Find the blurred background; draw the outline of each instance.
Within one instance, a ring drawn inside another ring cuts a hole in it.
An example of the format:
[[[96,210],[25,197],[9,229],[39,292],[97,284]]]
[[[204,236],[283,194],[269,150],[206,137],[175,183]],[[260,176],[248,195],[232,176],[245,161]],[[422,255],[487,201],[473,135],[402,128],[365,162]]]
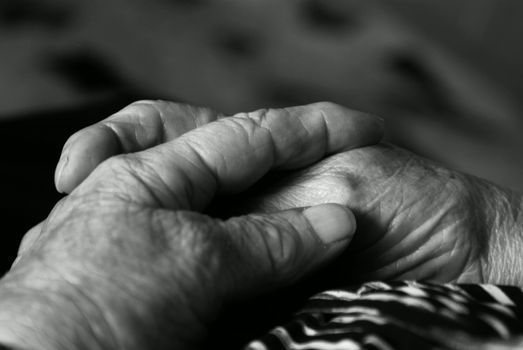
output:
[[[420,154],[518,191],[523,191],[523,118],[521,101],[523,96],[523,48],[521,43],[523,2],[516,0],[256,0],[95,0],[85,1],[53,0],[0,0],[0,142],[2,157],[0,180],[2,269],[7,268],[15,253],[21,234],[44,218],[59,197],[52,184],[54,167],[65,139],[77,129],[108,116],[136,99],[161,98],[208,106],[227,113],[329,100],[357,109],[378,114],[387,120],[387,139]]]

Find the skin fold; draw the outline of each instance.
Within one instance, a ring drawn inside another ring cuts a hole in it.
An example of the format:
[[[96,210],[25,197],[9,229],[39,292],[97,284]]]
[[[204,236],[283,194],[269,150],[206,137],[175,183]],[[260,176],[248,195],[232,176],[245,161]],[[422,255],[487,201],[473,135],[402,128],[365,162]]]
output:
[[[374,146],[339,152],[307,168],[290,172],[279,169],[247,192],[233,197],[217,199],[207,210],[216,215],[224,217],[255,212],[269,212],[324,203],[338,203],[349,207],[357,215],[359,227],[346,255],[346,266],[359,266],[355,269],[337,271],[340,280],[349,282],[373,279],[420,279],[444,282],[483,282],[521,285],[522,264],[514,247],[522,242],[519,228],[521,205],[520,195],[475,177],[455,171],[389,144]],[[57,176],[57,188],[64,182],[66,191],[70,191],[101,160],[118,153],[140,150],[179,136],[190,129],[224,116],[211,110],[161,101],[142,101],[127,108],[99,124],[84,130],[71,138],[75,143],[70,152],[79,160],[88,155],[96,160],[87,167],[85,162],[70,165],[65,176]],[[371,129],[372,122],[383,122],[372,116],[360,115],[368,123],[359,135],[352,133],[344,135],[348,142],[357,143],[359,137],[379,133],[380,128]],[[95,130],[105,127],[114,131],[96,140],[86,138]],[[163,120],[162,127],[145,125],[159,119]],[[111,148],[107,144],[119,145]]]
[[[142,349],[155,343],[155,348],[196,349],[224,303],[244,299],[286,286],[321,268],[335,257],[340,258],[327,269],[346,282],[374,279],[421,279],[442,282],[452,281],[521,284],[521,262],[518,253],[521,242],[521,196],[476,178],[451,170],[392,145],[380,144],[383,128],[382,120],[326,102],[277,110],[266,109],[227,117],[208,109],[161,101],[139,101],[101,122],[76,133],[67,141],[56,169],[55,182],[58,190],[68,194],[42,223],[26,234],[12,269],[0,282],[0,342],[24,349]]]
[[[133,124],[123,121],[134,141],[145,141],[149,148],[137,152],[115,155],[100,163],[86,161],[101,160],[113,151],[106,146],[117,140],[106,139],[119,135],[98,126],[83,131],[65,147],[63,158],[66,168],[58,171],[57,182],[60,188],[63,174],[75,174],[78,169],[88,169],[88,176],[75,182],[76,187],[56,205],[46,220],[27,234],[12,268],[0,282],[0,343],[23,349],[143,349],[154,345],[155,349],[195,349],[205,337],[209,326],[225,303],[248,298],[289,284],[316,270],[339,254],[347,246],[356,228],[354,216],[348,208],[334,203],[267,214],[254,214],[232,217],[224,220],[207,215],[202,212],[218,194],[234,194],[249,188],[273,168],[290,170],[304,167],[339,151],[377,142],[382,134],[380,121],[332,104],[317,104],[281,110],[263,110],[235,115],[196,127],[193,107],[183,107],[190,130],[173,139],[157,138],[155,132],[168,122],[160,116],[136,125],[145,127],[143,135],[133,129]],[[143,103],[137,106],[153,112],[158,110]],[[124,143],[112,150],[124,149]]]

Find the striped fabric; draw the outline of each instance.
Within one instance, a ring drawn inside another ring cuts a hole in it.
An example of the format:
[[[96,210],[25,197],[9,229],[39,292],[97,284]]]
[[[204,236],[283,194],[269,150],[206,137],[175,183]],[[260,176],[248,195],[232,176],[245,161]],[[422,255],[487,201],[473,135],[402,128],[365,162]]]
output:
[[[292,321],[282,326],[274,328],[271,332],[247,345],[247,350],[345,350],[368,349],[385,350],[408,349],[523,349],[523,292],[521,288],[506,286],[486,285],[446,284],[442,285],[407,281],[390,283],[376,282],[367,283],[359,287],[325,291],[312,297],[301,311],[297,313]]]

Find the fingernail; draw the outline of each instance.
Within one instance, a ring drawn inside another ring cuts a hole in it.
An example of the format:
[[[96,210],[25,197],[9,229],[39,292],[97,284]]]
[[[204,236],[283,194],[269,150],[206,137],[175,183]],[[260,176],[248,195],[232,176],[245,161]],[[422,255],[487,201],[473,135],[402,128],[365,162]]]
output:
[[[306,209],[303,213],[307,218],[314,229],[317,235],[325,245],[329,245],[341,241],[349,239],[353,236],[356,228],[356,224],[355,217],[349,209],[335,204],[324,204]]]
[[[63,193],[62,182],[62,174],[65,167],[68,162],[68,156],[64,156],[66,157],[60,159],[57,168],[58,169],[55,176],[55,185],[58,191],[58,192]]]

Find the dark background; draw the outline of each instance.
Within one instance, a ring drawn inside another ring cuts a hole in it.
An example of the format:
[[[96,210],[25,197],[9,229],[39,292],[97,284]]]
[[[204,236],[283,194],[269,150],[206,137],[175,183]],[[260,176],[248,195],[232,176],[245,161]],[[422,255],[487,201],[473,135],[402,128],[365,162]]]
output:
[[[64,143],[70,135],[80,128],[86,126],[99,120],[100,114],[110,114],[117,110],[121,105],[133,100],[131,96],[124,96],[120,98],[75,108],[21,114],[2,122],[0,128],[0,149],[2,153],[2,170],[0,174],[0,186],[2,197],[0,208],[2,223],[0,265],[2,273],[9,267],[16,254],[19,241],[25,232],[45,218],[54,205],[62,196],[55,190],[53,182],[54,168]]]

